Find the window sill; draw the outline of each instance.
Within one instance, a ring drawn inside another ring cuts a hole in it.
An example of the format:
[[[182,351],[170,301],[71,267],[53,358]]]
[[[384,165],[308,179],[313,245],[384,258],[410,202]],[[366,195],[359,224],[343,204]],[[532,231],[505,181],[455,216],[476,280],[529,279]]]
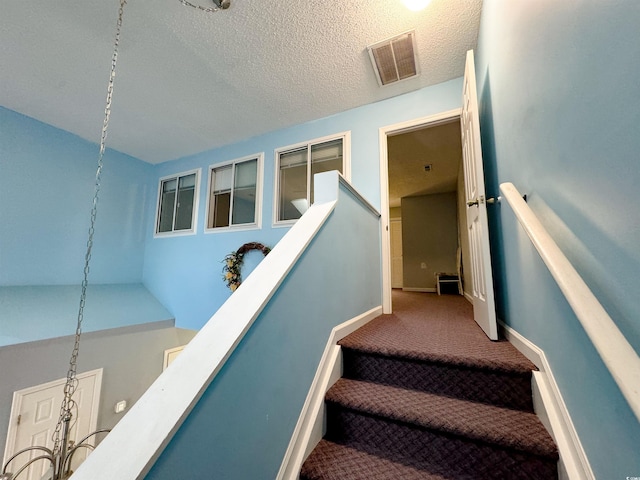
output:
[[[165,238],[180,237],[185,236],[196,235],[197,232],[194,230],[187,230],[185,231],[174,231],[170,232],[154,233],[154,238]]]
[[[272,228],[286,228],[291,227],[296,224],[299,219],[295,219],[297,220],[293,220],[274,222],[272,224]]]
[[[209,228],[205,228],[204,233],[207,234],[216,234],[232,232],[243,231],[260,230],[262,226],[255,224],[249,225],[241,225],[226,227]]]

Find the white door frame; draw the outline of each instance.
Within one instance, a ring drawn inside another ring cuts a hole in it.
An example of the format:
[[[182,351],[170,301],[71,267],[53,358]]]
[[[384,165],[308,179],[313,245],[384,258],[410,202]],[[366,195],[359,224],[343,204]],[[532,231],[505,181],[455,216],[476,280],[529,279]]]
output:
[[[390,228],[390,250],[392,250],[391,240],[392,238],[391,233],[393,229],[392,226],[395,224],[399,224],[400,230],[400,237],[402,237],[402,218],[390,218],[389,222]],[[393,282],[393,273],[394,271],[393,266],[393,262],[394,254],[395,253],[391,252],[391,261],[392,259],[391,267],[392,277],[391,275],[392,284],[392,288],[398,288],[397,283],[395,287],[394,287]],[[404,285],[403,274],[401,276],[400,287],[401,289]],[[400,267],[401,273],[403,273],[403,266],[401,262]],[[402,250],[402,240],[401,240],[399,248]]]
[[[383,313],[392,313],[391,261],[389,222],[390,224],[389,211],[388,159],[387,140],[389,136],[409,132],[427,127],[431,127],[452,122],[460,119],[462,108],[458,108],[428,116],[402,122],[379,128],[380,168],[381,216],[382,280],[382,301]]]
[[[23,398],[27,395],[45,389],[58,386],[64,386],[67,377],[56,380],[47,383],[25,388],[14,392],[13,397],[3,461],[2,465],[4,465],[7,459],[14,454],[15,443],[18,427],[18,415],[21,409]],[[97,369],[77,374],[76,377],[79,380],[94,376],[95,378],[93,397],[91,408],[91,415],[89,421],[89,432],[94,432],[97,428],[97,424],[102,382],[103,368]],[[95,438],[89,440],[89,443],[94,442]]]

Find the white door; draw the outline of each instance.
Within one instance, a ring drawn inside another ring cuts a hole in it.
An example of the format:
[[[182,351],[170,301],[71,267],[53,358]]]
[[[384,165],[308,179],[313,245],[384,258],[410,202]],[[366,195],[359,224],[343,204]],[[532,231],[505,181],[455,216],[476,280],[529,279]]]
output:
[[[3,464],[13,455],[22,449],[32,446],[42,446],[53,449],[52,436],[59,418],[65,379],[61,379],[56,381],[14,392],[11,416]],[[77,411],[73,411],[70,440],[75,444],[96,428],[102,373],[102,369],[77,374],[78,386],[73,398],[77,405]],[[19,475],[18,480],[40,480],[51,466],[49,461],[41,460],[34,463],[27,471]],[[7,470],[14,473],[31,458],[44,454],[41,450],[20,455],[14,460]],[[73,457],[72,467],[73,471],[87,457],[88,449],[81,447]],[[92,438],[87,442],[91,443],[96,439]]]
[[[470,244],[471,256],[472,293],[473,299],[474,319],[491,340],[498,340],[489,242],[483,166],[481,146],[477,94],[473,50],[467,51],[463,89],[461,125],[465,187],[465,198],[467,205],[467,230]]]
[[[391,259],[391,288],[403,288],[403,264],[402,241],[402,224],[401,220],[395,219],[390,220],[390,237]]]

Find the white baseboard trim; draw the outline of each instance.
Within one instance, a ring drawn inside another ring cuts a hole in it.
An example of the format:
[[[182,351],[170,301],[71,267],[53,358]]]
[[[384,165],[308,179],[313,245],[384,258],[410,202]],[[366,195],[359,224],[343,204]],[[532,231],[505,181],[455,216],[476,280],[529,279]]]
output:
[[[473,303],[473,299],[472,295],[467,292],[464,292],[464,296],[472,305]]]
[[[509,341],[525,356],[538,367],[539,371],[534,373],[532,379],[534,410],[554,439],[558,447],[560,458],[558,469],[560,480],[596,480],[580,441],[549,364],[544,351],[507,325],[500,321],[505,338]]]
[[[538,347],[516,331],[507,325],[501,320],[499,318],[498,322],[504,334],[504,337],[511,343],[528,359],[538,367],[542,372],[544,368],[543,361],[544,352]]]
[[[416,292],[433,293],[437,293],[437,289],[435,288],[409,287],[403,287],[402,290],[408,292]]]
[[[302,464],[308,455],[322,438],[325,429],[324,398],[326,392],[342,375],[342,360],[340,347],[336,345],[338,341],[372,320],[382,314],[382,306],[379,306],[333,328],[328,340],[317,370],[282,462],[276,480],[298,480]]]

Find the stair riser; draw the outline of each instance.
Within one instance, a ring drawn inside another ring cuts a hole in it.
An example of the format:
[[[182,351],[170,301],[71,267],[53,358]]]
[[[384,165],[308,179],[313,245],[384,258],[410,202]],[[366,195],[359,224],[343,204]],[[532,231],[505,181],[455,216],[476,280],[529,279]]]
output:
[[[367,354],[343,348],[344,368],[343,377],[352,379],[368,381],[463,399],[532,412],[533,410],[531,384],[531,373],[523,374],[508,372],[487,371],[449,365],[445,365]]]
[[[327,404],[327,439],[342,444],[348,444],[360,450],[396,461],[401,457],[402,463],[419,469],[436,464],[452,478],[470,478],[495,479],[526,479],[533,480],[555,478],[557,470],[557,458],[545,458],[531,454],[429,431],[418,427],[405,425],[347,410],[333,404]]]

